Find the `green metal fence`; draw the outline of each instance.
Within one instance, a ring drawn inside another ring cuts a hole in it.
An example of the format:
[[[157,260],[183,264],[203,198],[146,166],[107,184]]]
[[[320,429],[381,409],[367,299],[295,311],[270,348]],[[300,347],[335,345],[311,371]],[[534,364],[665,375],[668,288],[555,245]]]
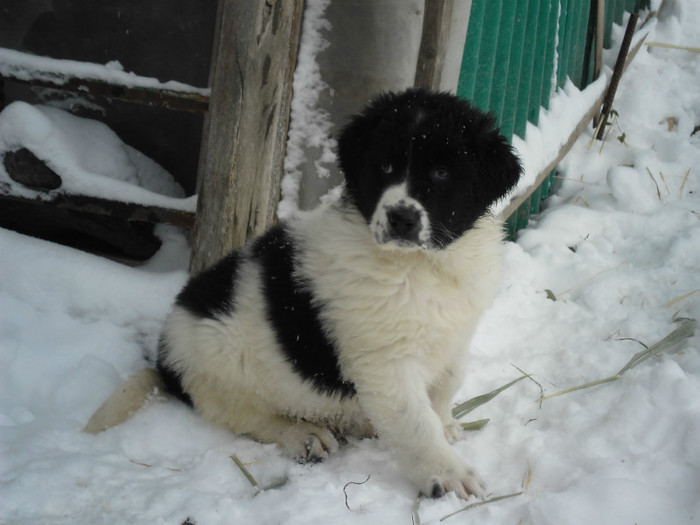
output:
[[[525,139],[527,121],[537,125],[540,107],[549,108],[550,98],[556,88],[563,86],[568,78],[581,90],[593,80],[596,12],[599,0],[473,0],[458,85],[457,94],[471,101],[477,106],[496,115],[502,133],[507,137],[517,135]],[[540,201],[550,193],[554,180],[553,172],[508,221],[511,236],[519,229],[526,225],[530,214],[539,212]],[[624,11],[637,11],[648,4],[648,0],[606,0],[603,7],[605,11],[604,46],[608,48],[613,23],[622,24]]]

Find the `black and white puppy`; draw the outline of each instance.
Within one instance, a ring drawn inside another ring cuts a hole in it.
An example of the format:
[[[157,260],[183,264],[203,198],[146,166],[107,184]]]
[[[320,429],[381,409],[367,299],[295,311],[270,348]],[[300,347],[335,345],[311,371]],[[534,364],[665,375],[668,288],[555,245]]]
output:
[[[451,415],[451,400],[462,383],[469,342],[481,312],[489,305],[498,287],[502,226],[487,210],[514,185],[520,176],[520,163],[490,117],[450,94],[412,90],[377,97],[363,113],[353,118],[340,134],[338,156],[347,182],[340,199],[278,226],[189,281],[178,297],[162,332],[156,371],[147,370],[137,374],[98,410],[86,429],[95,432],[122,420],[159,384],[192,406],[208,420],[265,443],[277,443],[287,454],[302,460],[320,460],[338,448],[338,435],[378,436],[389,444],[408,477],[426,494],[438,497],[451,490],[464,497],[483,494],[483,484],[450,445],[460,429]]]

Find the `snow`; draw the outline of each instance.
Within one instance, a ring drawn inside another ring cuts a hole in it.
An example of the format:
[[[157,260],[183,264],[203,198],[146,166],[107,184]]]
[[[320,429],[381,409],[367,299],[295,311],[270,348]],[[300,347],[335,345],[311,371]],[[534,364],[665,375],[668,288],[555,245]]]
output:
[[[317,57],[330,44],[323,37],[322,32],[331,30],[330,24],[323,18],[330,0],[317,0],[308,3],[305,9],[299,47],[299,53],[293,81],[293,95],[290,112],[289,137],[286,146],[284,166],[284,175],[281,186],[281,198],[278,205],[277,214],[280,219],[287,219],[293,216],[299,208],[299,193],[302,177],[302,166],[307,160],[307,151],[311,148],[321,151],[319,157],[314,163],[314,171],[317,177],[328,177],[329,173],[328,166],[335,162],[335,148],[336,142],[331,133],[333,125],[329,113],[319,106],[319,96],[329,87],[322,79]]]
[[[604,92],[610,72],[605,70],[602,75],[583,90],[579,90],[567,77],[565,85],[551,99],[549,109],[540,108],[537,127],[528,121],[526,128],[526,140],[514,135],[511,142],[519,154],[523,171],[523,175],[514,189],[505,197],[493,205],[492,212],[498,214],[504,211],[512,200],[525,193],[535,182],[538,176],[557,156],[573,132],[594,102]]]
[[[62,183],[59,189],[49,192],[35,191],[15,182],[11,179],[4,166],[0,164],[0,184],[11,188],[13,194],[29,198],[47,199],[58,193],[66,193],[90,196],[189,211],[196,210],[196,197],[184,198],[184,191],[162,167],[135,149],[123,143],[115,133],[104,124],[95,120],[78,117],[59,109],[47,106],[35,106],[19,101],[7,106],[0,114],[0,153],[26,148],[61,177]]]
[[[614,105],[620,116],[605,143],[591,142],[591,129],[580,138],[560,167],[560,186],[514,243],[506,245],[504,282],[500,293],[482,321],[473,344],[467,378],[455,401],[462,401],[501,386],[525,372],[532,374],[468,416],[468,420],[490,418],[490,424],[453,445],[479,471],[494,496],[523,492],[518,496],[480,506],[446,519],[444,523],[620,524],[685,524],[700,520],[700,334],[685,340],[607,384],[540,401],[540,396],[615,374],[636,352],[671,333],[679,317],[700,319],[700,134],[691,135],[700,117],[700,56],[684,51],[643,47],[622,79]],[[93,411],[124,378],[145,364],[144,355],[152,357],[159,328],[173,298],[186,279],[187,251],[182,235],[170,231],[161,252],[144,267],[135,268],[0,229],[0,522],[11,524],[114,523],[196,524],[409,523],[416,496],[380,440],[352,440],[322,465],[298,465],[281,456],[278,450],[211,426],[175,400],[152,404],[118,427],[94,436],[79,432]],[[647,39],[686,45],[700,44],[700,6],[693,0],[670,1]],[[423,524],[433,523],[468,504],[450,494],[439,500],[421,499],[417,512]],[[286,483],[275,489],[256,491],[229,458],[235,453],[264,487],[286,477]],[[51,130],[52,110],[20,108],[19,113],[41,112],[31,125]],[[22,131],[19,119],[0,126],[0,141],[10,141]],[[57,143],[44,160],[60,163],[74,147]],[[557,117],[547,124],[562,131],[572,124]],[[107,156],[108,163],[126,163],[125,157]],[[99,162],[99,150],[88,157]]]
[[[97,80],[128,87],[134,87],[171,90],[186,93],[193,93],[208,96],[211,91],[207,88],[198,88],[176,81],[171,81],[162,82],[155,78],[140,76],[132,72],[126,72],[121,64],[115,60],[103,65],[99,64],[86,62],[51,58],[25,53],[10,49],[0,48],[0,74],[22,80],[37,80],[59,84],[65,83],[67,77]]]

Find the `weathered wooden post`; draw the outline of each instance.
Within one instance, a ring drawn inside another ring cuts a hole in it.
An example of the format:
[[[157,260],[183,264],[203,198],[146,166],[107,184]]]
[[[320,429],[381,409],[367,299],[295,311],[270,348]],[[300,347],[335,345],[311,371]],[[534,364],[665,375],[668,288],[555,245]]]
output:
[[[415,77],[414,86],[432,90],[439,90],[449,35],[454,0],[424,0],[424,14],[421,39]]]
[[[282,172],[294,72],[302,14],[303,0],[219,0],[210,78],[211,95],[209,109],[204,126],[197,181],[198,205],[193,235],[190,271],[196,273],[216,262],[220,257],[266,229],[274,223]]]

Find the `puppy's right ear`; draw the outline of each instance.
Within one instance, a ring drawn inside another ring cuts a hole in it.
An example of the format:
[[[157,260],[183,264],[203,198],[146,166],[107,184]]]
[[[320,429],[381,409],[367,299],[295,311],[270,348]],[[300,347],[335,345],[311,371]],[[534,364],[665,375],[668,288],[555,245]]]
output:
[[[479,160],[484,176],[477,189],[484,203],[490,204],[505,196],[518,182],[522,174],[522,166],[516,151],[498,129],[494,129],[480,137]]]

